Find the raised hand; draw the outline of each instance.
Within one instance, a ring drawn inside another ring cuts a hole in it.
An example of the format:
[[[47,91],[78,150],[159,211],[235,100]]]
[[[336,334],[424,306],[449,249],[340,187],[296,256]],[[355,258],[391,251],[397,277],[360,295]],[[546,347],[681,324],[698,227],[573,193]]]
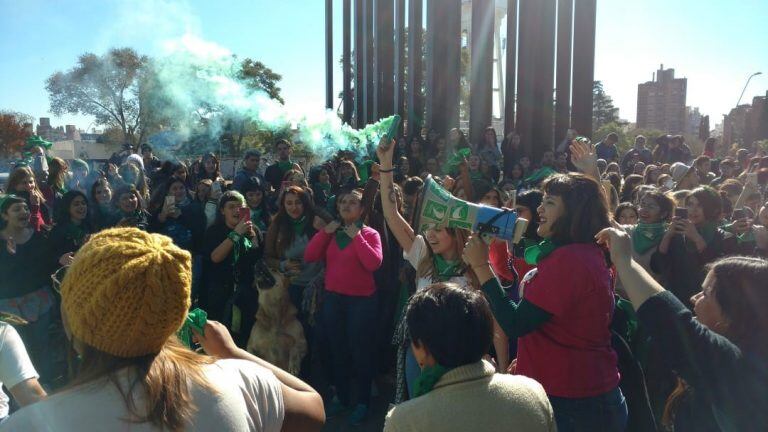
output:
[[[596,155],[594,147],[589,140],[584,139],[582,140],[573,140],[570,146],[571,156],[571,160],[580,172],[591,176],[599,173]]]
[[[384,169],[389,169],[392,165],[393,154],[395,146],[395,140],[387,138],[385,135],[380,141],[377,147],[376,152],[379,159]]]
[[[610,251],[611,260],[617,267],[623,265],[630,265],[632,258],[632,240],[628,233],[622,229],[613,221],[613,227],[604,229],[595,236],[597,243],[608,247]]]
[[[337,230],[341,225],[339,221],[334,220],[326,225],[324,229],[324,232],[328,234],[332,234],[336,232]]]

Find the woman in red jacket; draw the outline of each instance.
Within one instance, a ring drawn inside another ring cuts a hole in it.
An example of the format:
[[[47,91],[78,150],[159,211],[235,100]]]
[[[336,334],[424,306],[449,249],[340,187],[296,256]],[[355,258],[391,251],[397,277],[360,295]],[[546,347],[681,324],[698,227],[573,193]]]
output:
[[[620,389],[616,354],[612,347],[610,327],[614,309],[614,296],[610,270],[603,250],[595,243],[594,236],[610,224],[607,204],[599,183],[589,177],[579,174],[551,176],[543,185],[544,200],[537,210],[539,221],[538,233],[545,241],[526,249],[525,260],[538,267],[527,274],[523,282],[523,299],[518,303],[508,300],[489,270],[486,246],[476,239],[468,243],[465,255],[480,281],[498,322],[510,337],[519,337],[516,373],[530,377],[541,383],[550,398],[559,431],[623,431],[627,421],[627,406]]]
[[[382,264],[383,255],[380,236],[376,230],[363,225],[361,217],[363,212],[362,193],[359,189],[339,194],[336,207],[342,221],[334,221],[315,234],[307,246],[304,258],[306,263],[322,261],[326,263],[325,288],[319,326],[330,343],[332,367],[332,380],[335,384],[338,398],[333,400],[326,411],[329,417],[339,413],[352,402],[351,380],[353,383],[357,402],[349,419],[352,425],[361,424],[366,417],[370,400],[371,383],[374,376],[375,339],[374,334],[377,321],[377,295],[373,274]],[[352,365],[347,363],[351,357]]]

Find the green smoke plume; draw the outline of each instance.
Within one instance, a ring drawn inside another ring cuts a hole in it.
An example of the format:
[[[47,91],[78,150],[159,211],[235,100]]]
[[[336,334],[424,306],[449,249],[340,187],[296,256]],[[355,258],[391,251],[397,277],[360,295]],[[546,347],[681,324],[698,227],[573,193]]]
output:
[[[151,114],[167,120],[166,124],[180,135],[180,139],[188,140],[203,127],[210,138],[210,142],[217,141],[226,124],[233,119],[247,119],[259,129],[275,133],[294,130],[294,139],[306,145],[317,160],[327,159],[340,150],[350,150],[359,155],[371,154],[379,139],[395,124],[399,121],[399,117],[393,116],[368,126],[361,130],[356,130],[343,123],[335,112],[322,109],[311,115],[297,116],[277,101],[272,99],[265,93],[251,88],[238,76],[240,64],[237,58],[225,48],[193,36],[188,35],[164,44],[164,54],[155,58],[151,63],[147,80],[144,87]],[[211,149],[199,148],[197,154]]]

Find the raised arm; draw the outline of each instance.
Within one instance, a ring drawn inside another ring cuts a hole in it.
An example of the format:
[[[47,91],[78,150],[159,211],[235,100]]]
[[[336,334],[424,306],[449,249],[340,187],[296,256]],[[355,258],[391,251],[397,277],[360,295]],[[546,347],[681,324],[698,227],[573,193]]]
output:
[[[381,163],[380,174],[380,191],[382,199],[382,208],[385,219],[389,228],[404,251],[410,251],[412,247],[415,237],[415,233],[413,229],[397,210],[397,202],[396,193],[393,186],[393,155],[395,144],[394,140],[388,143],[386,137],[381,140],[377,149],[377,154]]]

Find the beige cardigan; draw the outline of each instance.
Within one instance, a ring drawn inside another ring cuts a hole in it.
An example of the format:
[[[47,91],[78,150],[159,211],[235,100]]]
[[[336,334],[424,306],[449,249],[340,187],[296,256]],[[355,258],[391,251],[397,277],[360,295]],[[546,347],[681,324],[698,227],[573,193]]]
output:
[[[431,392],[401,404],[391,409],[387,416],[384,428],[385,432],[417,431],[421,432],[432,431],[451,432],[532,431],[550,432],[556,430],[552,408],[543,387],[536,381],[527,377],[495,373],[495,369],[489,362],[482,361],[452,369],[440,379]]]

